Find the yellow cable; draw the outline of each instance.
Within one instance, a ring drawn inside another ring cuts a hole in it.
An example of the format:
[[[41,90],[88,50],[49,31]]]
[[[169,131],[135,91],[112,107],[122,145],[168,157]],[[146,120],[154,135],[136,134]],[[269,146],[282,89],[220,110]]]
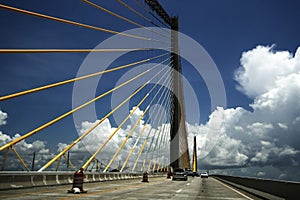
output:
[[[9,148],[7,148],[5,152],[4,157],[2,162],[2,166],[1,171],[4,171],[6,160],[8,156],[9,150]]]
[[[101,6],[91,2],[87,0],[81,0],[84,2],[92,6],[93,6],[98,9],[110,14],[111,15],[112,15],[118,18],[130,23],[142,28],[144,28],[144,26],[129,19],[120,15],[109,10],[104,8],[104,7]]]
[[[122,168],[121,168],[120,172],[122,172],[126,165],[133,152],[135,149],[135,147],[137,143],[141,137],[144,132],[147,125],[151,118],[151,115],[145,123],[142,129],[139,134],[137,139],[135,143],[131,149],[130,152],[127,157],[124,163],[123,164]],[[156,93],[155,95],[149,104],[150,106],[157,95],[161,90],[164,87],[161,87],[165,84],[164,83],[167,79],[165,79],[165,80],[157,92]],[[161,79],[157,82],[159,83],[164,77],[166,73],[160,78]],[[149,105],[148,107],[150,107]]]
[[[142,172],[144,168],[146,163],[146,160],[144,159],[141,169]]]
[[[27,138],[41,130],[42,130],[47,127],[68,116],[86,106],[94,102],[107,95],[120,88],[138,78],[142,76],[152,70],[154,67],[151,68],[143,72],[127,81],[108,91],[89,101],[77,107],[50,121],[37,128],[18,138],[0,147],[0,152],[5,149]],[[163,61],[164,62],[167,60]]]
[[[122,143],[118,150],[116,152],[113,157],[108,164],[105,169],[104,172],[106,172],[112,163],[118,155],[119,153],[127,142],[130,136],[131,136],[135,129],[138,125],[141,120],[144,116],[148,110],[147,108],[138,119],[136,123],[135,123],[133,127],[130,131],[125,139]],[[147,98],[149,94],[145,96]]]
[[[148,165],[147,170],[149,173],[150,169],[152,163],[152,159],[151,159]]]
[[[65,154],[63,155],[64,157],[67,161],[73,170],[76,170],[74,165],[73,164],[70,159],[69,160]]]
[[[151,105],[160,91],[159,89],[151,100],[149,104],[145,110],[142,114],[138,119],[134,125],[131,129],[124,141],[123,141],[121,145],[108,164],[105,169],[104,172],[106,172],[112,163],[124,146],[128,140],[130,136],[131,136],[135,129],[138,125],[140,121],[141,121],[143,117],[148,111],[150,107],[149,105]],[[156,87],[157,85],[155,84],[152,88],[146,95],[143,99],[143,101],[145,100]],[[122,169],[123,171],[123,166]]]
[[[169,54],[167,53],[154,57],[153,57],[135,62],[110,69],[83,76],[71,79],[66,80],[59,82],[43,86],[31,89],[16,93],[0,97],[0,101],[6,100],[12,98],[13,98],[31,93],[47,89],[62,85],[85,79],[88,78],[100,75],[106,73],[111,72],[129,67],[146,62],[150,61],[151,60],[156,59],[163,56]]]
[[[155,49],[147,48],[129,48],[131,49],[125,48],[121,48],[117,49],[0,49],[0,53],[79,53],[98,52],[122,52],[139,51],[144,51],[153,50]]]
[[[136,110],[142,103],[145,99],[146,95],[139,103],[129,114],[120,124],[115,130],[114,132],[110,134],[110,135],[106,140],[95,152],[82,167],[82,168],[86,169],[89,165],[91,162],[104,147],[112,138],[121,128],[129,118]],[[158,66],[166,61],[166,60],[162,62],[158,64],[157,63],[154,67],[150,68],[152,69]]]
[[[21,163],[24,168],[28,171],[30,171],[26,164],[19,154],[13,146],[11,146],[12,151],[13,151]]]
[[[143,152],[144,149],[146,144],[147,144],[147,139],[149,138],[151,131],[152,133],[152,127],[151,129],[148,133],[146,138],[145,138],[142,146],[140,150],[137,158],[133,167],[132,171],[133,173],[135,169],[137,164],[142,152]],[[164,100],[166,99],[165,96],[167,93],[165,93],[167,90],[164,91],[165,94],[162,94],[159,99],[158,102],[160,102],[161,98],[164,96],[163,100],[164,98]],[[162,115],[161,113],[159,121],[163,120],[162,119]],[[157,111],[155,118],[156,120],[158,113]],[[145,159],[144,162],[146,161]]]
[[[63,150],[51,160],[46,164],[39,170],[38,171],[40,172],[44,170],[54,163],[55,161],[63,155],[75,145],[79,142],[87,135],[91,132],[106,119],[118,109],[128,101],[136,94],[145,87],[148,83],[146,83],[141,87],[139,88],[122,102],[110,112],[106,115],[98,122],[88,130],[79,137]]]
[[[89,165],[90,163],[96,156],[104,147],[112,138],[121,128],[129,118],[137,109],[138,107],[143,101],[141,101],[129,114],[121,123],[113,133],[111,133],[111,134],[106,140],[97,150],[89,159],[82,167],[82,168],[86,169]]]
[[[145,29],[149,31],[153,32],[164,37],[168,37],[167,38],[169,37],[153,30],[138,23],[127,18],[120,15],[105,8],[101,6],[91,2],[87,0],[81,0],[84,2],[92,6],[93,6],[98,9],[107,13],[116,17],[132,24]]]
[[[153,136],[150,144],[148,150],[147,148],[146,158],[147,158],[152,146],[153,142],[155,138],[154,136]],[[162,120],[163,114],[161,113],[159,121],[160,123]],[[147,138],[145,139],[149,139],[148,138],[150,134],[150,133],[149,131]],[[158,141],[158,137],[156,137],[156,141]],[[167,99],[165,96],[164,100]],[[163,102],[163,103],[164,104],[166,101]],[[161,131],[160,129],[160,131],[159,134]],[[153,155],[152,158],[153,160]],[[157,145],[157,142],[156,143]],[[155,146],[156,148],[156,145]]]
[[[47,15],[39,13],[26,10],[13,7],[1,4],[0,3],[0,8],[18,12],[30,15],[43,18],[60,22],[77,26],[83,27],[100,31],[114,34],[118,34],[124,36],[138,39],[152,41],[152,39],[134,35],[124,33],[116,31],[103,28],[90,25],[77,22],[64,19]]]
[[[157,17],[148,9],[139,1],[137,0],[134,1],[149,14],[157,20],[162,24],[166,26],[167,27],[171,26],[168,24],[167,24]]]
[[[126,3],[121,0],[116,0],[125,7],[127,8],[133,12],[137,15],[149,22],[151,23],[152,21],[148,18],[146,17],[142,14],[134,9]]]
[[[138,162],[140,156],[147,142],[147,140],[145,139],[142,146],[140,150],[137,158],[132,169],[132,171],[133,173],[135,169]]]

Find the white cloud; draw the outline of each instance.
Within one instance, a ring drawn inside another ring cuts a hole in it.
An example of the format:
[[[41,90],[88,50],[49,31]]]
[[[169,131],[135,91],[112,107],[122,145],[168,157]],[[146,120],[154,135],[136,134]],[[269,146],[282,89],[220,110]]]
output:
[[[265,176],[266,174],[267,173],[261,171],[257,173],[257,176]]]
[[[7,113],[4,112],[0,110],[0,125],[4,125],[8,122],[6,122],[7,117]]]
[[[263,137],[263,135],[269,131],[271,131],[273,129],[273,125],[268,123],[254,122],[254,123],[247,125],[246,128],[247,128],[249,132],[247,133],[254,134],[259,137]]]
[[[112,133],[116,131],[118,127],[113,127],[108,119],[106,119],[99,125],[80,142],[72,148],[71,152],[88,152],[92,155],[101,145],[105,143],[108,138],[111,137],[109,141],[97,155],[96,158],[100,161],[107,165],[130,132],[131,135],[116,158],[110,168],[116,168],[120,163],[122,166],[132,148],[135,149],[128,162],[128,166],[132,167],[143,144],[144,140],[150,131],[150,134],[146,146],[140,159],[141,162],[145,157],[151,143],[151,151],[148,156],[148,159],[154,158],[153,162],[156,161],[167,163],[169,151],[168,152],[169,145],[162,146],[160,140],[156,142],[158,137],[163,138],[163,134],[169,131],[169,125],[164,124],[156,128],[151,127],[149,124],[144,127],[146,121],[142,120],[138,121],[143,112],[145,112],[138,108],[129,118],[130,124],[125,127],[121,127],[113,136]],[[79,130],[79,135],[83,134],[100,121],[98,120],[94,122],[83,121]],[[75,153],[71,153],[75,156],[79,163],[83,164],[87,161],[88,157],[83,158],[75,155]],[[60,151],[67,147],[67,144],[59,143],[58,146],[58,151]],[[152,153],[156,145],[156,154]],[[138,122],[136,127],[132,133],[135,123]],[[143,134],[139,138],[140,133],[144,128]],[[141,164],[136,168],[139,170]]]
[[[38,140],[35,141],[31,143],[28,143],[24,140],[22,140],[22,141],[14,145],[15,148],[21,152],[28,153],[28,152],[45,153],[49,153],[49,149],[46,148],[46,142]],[[8,143],[13,140],[18,138],[21,136],[18,134],[16,134],[12,137],[3,133],[0,130],[0,146],[4,146],[3,145]]]
[[[191,125],[187,123],[187,129],[189,134],[188,137],[188,141],[190,149],[190,157],[192,157],[192,153],[194,137],[196,134],[197,146],[197,156],[200,161],[198,162],[206,165],[217,166],[237,166],[244,165],[248,158],[243,152],[246,148],[239,140],[232,138],[220,131],[219,132],[214,129],[204,126]],[[221,112],[226,112],[220,108]],[[209,119],[213,121],[213,118]],[[223,129],[224,127],[219,128]]]
[[[300,47],[297,51],[294,56],[290,53],[285,51],[275,51],[273,47],[268,47],[258,46],[252,50],[242,53],[241,66],[236,72],[235,77],[239,84],[239,90],[253,99],[252,107],[254,111],[248,111],[241,107],[224,109],[219,108],[213,112],[207,124],[198,126],[198,134],[200,147],[198,154],[203,155],[201,152],[206,152],[205,156],[199,159],[200,168],[205,167],[213,168],[220,167],[235,167],[266,166],[271,165],[278,168],[294,166],[299,166],[300,162],[300,144],[299,139],[300,117]],[[214,120],[215,111],[220,116],[224,116],[221,121],[219,117],[217,121],[221,123],[221,127],[219,128],[220,136],[215,135],[214,140],[219,139],[215,144],[214,148],[207,154],[205,147],[207,141],[203,135],[209,130],[209,124]],[[187,129],[196,130],[197,128],[189,125]],[[189,138],[190,148],[193,146]],[[259,171],[252,175],[258,175]]]
[[[36,140],[31,143],[26,142],[26,140],[22,140],[22,141],[14,145],[14,147],[18,153],[19,153],[26,164],[28,168],[29,167],[31,166],[34,152],[36,153],[35,166],[36,168],[41,167],[44,162],[49,159],[54,155],[50,153],[50,151],[46,146],[46,142],[44,141]],[[6,161],[5,169],[13,170],[17,170],[22,169],[22,167],[19,161],[14,154],[10,151],[8,155],[8,159]],[[20,137],[20,134],[16,134],[12,137],[0,131],[0,146],[2,146],[10,142],[11,141]],[[0,110],[0,125],[4,125],[6,124],[6,120],[8,116],[7,114]],[[3,157],[1,157],[2,161]]]
[[[129,125],[121,128],[116,133],[96,157],[100,161],[104,164],[107,164],[119,148],[130,132],[132,132],[128,140],[111,166],[113,168],[118,167],[120,160],[122,165],[133,146],[135,149],[127,165],[132,167],[136,159],[138,153],[148,133],[150,132],[146,146],[140,159],[141,162],[145,158],[147,151],[150,147],[151,142],[151,150],[148,156],[148,160],[153,158],[153,162],[168,164],[169,154],[169,146],[168,142],[162,143],[162,140],[156,140],[159,138],[167,138],[162,136],[168,132],[170,127],[167,123],[154,128],[149,125],[143,126],[145,125],[145,121],[141,119],[137,124],[136,128],[132,131],[134,126],[144,111],[143,111],[138,108],[136,110],[129,119]],[[70,159],[77,169],[84,164],[89,158],[111,135],[117,128],[112,126],[108,118],[106,119],[86,137],[74,146],[70,151]],[[30,166],[32,160],[33,152],[35,152],[37,157],[36,162],[35,169],[39,169],[58,153],[60,152],[69,145],[65,143],[58,143],[57,146],[56,152],[51,152],[46,146],[46,142],[38,140],[29,143],[24,140],[14,145],[14,146],[21,155],[27,165]],[[10,153],[9,162],[6,163],[6,169],[21,169],[20,164],[14,155]],[[3,133],[0,130],[0,144],[1,146],[11,141],[20,137],[20,135],[16,134],[12,137]],[[84,133],[99,122],[99,120],[93,122],[87,122],[89,121],[82,122],[81,126],[79,130],[79,135]],[[61,160],[61,165],[60,169],[62,170],[66,169],[66,161],[63,157]],[[5,120],[8,114],[0,112],[4,116],[1,124],[5,124]],[[48,170],[52,170],[57,166],[54,163]],[[139,138],[139,135],[142,129],[145,131]],[[141,165],[140,161],[137,170],[140,170]],[[156,149],[155,153],[152,152]]]
[[[279,154],[277,155],[282,156],[292,156],[297,154],[298,152],[299,154],[299,151],[292,148],[288,146],[283,149],[280,149],[279,152]]]
[[[287,175],[288,174],[283,173],[281,174],[280,174],[278,178],[281,179],[286,179]]]
[[[268,161],[270,163],[274,161],[274,159],[277,159],[284,156],[293,156],[297,154],[299,152],[296,150],[288,146],[281,147],[277,147],[275,144],[268,141],[261,141],[261,148],[251,160],[253,162],[259,162],[264,163]],[[269,157],[273,156],[273,160],[269,160],[272,159]]]
[[[300,48],[296,51],[295,57],[290,53],[286,51],[274,51],[274,46],[269,47],[261,46],[257,46],[257,47],[249,51],[243,53],[241,59],[241,67],[236,71],[235,78],[239,83],[239,89],[244,93],[250,97],[256,97],[272,89],[276,82],[280,77],[284,77],[290,74],[294,73],[298,73],[300,69]]]
[[[6,144],[10,141],[11,141],[11,137],[9,135],[3,134],[0,130],[0,146],[2,146]]]
[[[280,123],[279,121],[278,126],[284,130],[287,130],[288,128],[288,126],[284,123]]]
[[[48,160],[54,156],[46,146],[46,142],[38,140],[36,140],[31,143],[29,143],[24,140],[14,145],[14,147],[29,168],[32,164],[33,155],[34,151],[36,155],[35,164],[35,170],[39,168]],[[10,170],[23,170],[23,168],[20,163],[15,154],[13,154],[11,150],[9,154],[7,161],[6,159],[5,169]],[[10,137],[9,135],[5,134],[0,131],[0,146],[4,145],[13,140],[20,137],[19,133],[14,135],[16,136]],[[3,158],[2,156],[1,161]]]
[[[210,153],[203,161],[203,163],[207,165],[218,166],[227,166],[232,167],[237,166],[241,166],[245,165],[248,158],[248,156],[244,154],[245,148],[244,144],[240,141],[229,137],[225,135],[222,135],[219,139],[219,141],[215,147]]]

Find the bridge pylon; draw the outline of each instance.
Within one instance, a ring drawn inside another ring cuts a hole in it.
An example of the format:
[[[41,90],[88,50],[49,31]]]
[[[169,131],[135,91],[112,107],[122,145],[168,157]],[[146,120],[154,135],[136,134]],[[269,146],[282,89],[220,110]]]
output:
[[[171,60],[173,71],[172,75],[173,77],[173,85],[171,99],[171,114],[170,127],[171,125],[170,134],[170,166],[174,168],[183,168],[190,169],[190,162],[188,146],[186,130],[185,119],[184,101],[182,89],[181,67],[180,60],[180,56],[178,38],[178,28],[179,30],[178,21],[178,17],[170,17],[164,9],[157,0],[145,0],[145,1],[153,11],[163,19],[163,21],[171,27]],[[176,71],[178,73],[173,73]]]
[[[171,20],[171,26],[172,30],[171,35],[171,47],[172,51],[171,56],[172,65],[174,72],[178,73],[172,73],[173,79],[173,85],[172,92],[173,92],[171,100],[172,107],[171,114],[171,131],[170,135],[171,139],[170,148],[170,156],[171,166],[174,168],[183,168],[190,169],[190,162],[188,145],[185,121],[184,99],[183,94],[182,83],[181,70],[180,55],[178,40],[178,17],[172,17]]]
[[[197,172],[197,147],[196,136],[194,136],[194,142],[193,153],[192,168],[193,172]]]

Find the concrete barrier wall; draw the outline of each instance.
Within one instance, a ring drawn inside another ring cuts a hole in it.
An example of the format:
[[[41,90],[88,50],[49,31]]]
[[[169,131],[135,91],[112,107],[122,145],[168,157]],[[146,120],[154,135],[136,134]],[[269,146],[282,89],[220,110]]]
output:
[[[74,172],[41,172],[43,173],[37,172],[0,172],[0,190],[12,189],[19,188],[24,188],[44,186],[48,186],[68,184],[72,184],[73,180]],[[142,173],[106,173],[86,172],[84,182],[91,182],[110,181],[119,180],[134,179],[138,179],[138,178],[142,179]],[[150,177],[155,175],[149,175]]]
[[[262,179],[245,177],[226,176],[224,175],[211,175],[214,177],[237,184],[243,186],[267,193],[273,195],[286,199],[300,199],[300,183],[296,182],[283,181],[275,180]]]

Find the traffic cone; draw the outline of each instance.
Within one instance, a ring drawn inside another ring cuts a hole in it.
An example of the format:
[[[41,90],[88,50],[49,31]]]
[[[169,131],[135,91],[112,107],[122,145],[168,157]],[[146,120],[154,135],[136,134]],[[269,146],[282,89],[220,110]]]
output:
[[[170,179],[171,177],[171,172],[169,170],[167,174],[167,179]]]
[[[143,173],[143,178],[142,182],[149,182],[148,179],[148,172],[147,171]]]
[[[68,193],[78,193],[78,189],[79,191],[79,193],[86,193],[87,191],[83,189],[83,180],[85,177],[84,173],[83,172],[84,169],[82,168],[80,168],[80,170],[75,172],[74,174],[73,185],[72,189],[68,190]]]

